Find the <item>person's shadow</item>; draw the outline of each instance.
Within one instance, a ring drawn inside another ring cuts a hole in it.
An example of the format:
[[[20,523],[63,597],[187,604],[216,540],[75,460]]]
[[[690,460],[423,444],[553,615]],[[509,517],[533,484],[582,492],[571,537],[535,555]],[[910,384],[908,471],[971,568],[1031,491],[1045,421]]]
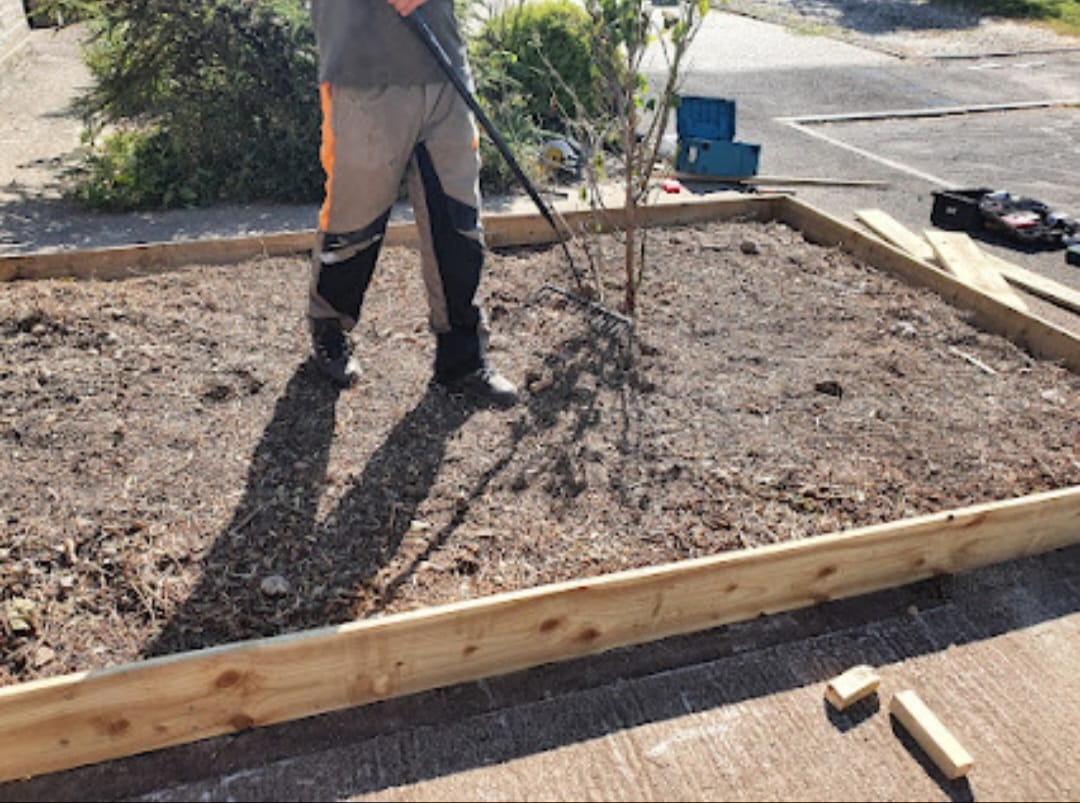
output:
[[[556,425],[564,413],[572,413],[570,441],[577,441],[600,420],[597,385],[620,390],[624,404],[637,375],[623,367],[621,338],[596,329],[564,341],[548,359],[552,382],[526,395],[523,411],[532,424],[516,423],[507,443],[457,496],[448,522],[411,543],[401,543],[417,519],[417,509],[431,494],[450,440],[479,407],[432,385],[367,459],[362,472],[333,502],[327,470],[335,434],[338,391],[321,376],[310,359],[300,364],[287,384],[251,458],[245,490],[231,518],[201,560],[201,576],[187,598],[143,651],[144,656],[158,656],[349,622],[388,608],[421,564],[453,536],[471,507],[518,456],[525,439]],[[573,498],[575,478],[562,453],[544,456],[533,468],[551,477],[559,495]],[[632,410],[614,412],[626,438]],[[454,570],[466,573],[476,568],[463,564]],[[633,445],[623,442],[619,448],[633,451]]]
[[[428,495],[444,456],[448,438],[468,420],[474,408],[433,388],[399,422],[367,462],[362,474],[338,505],[320,521],[318,508],[325,493],[330,449],[334,437],[338,391],[322,379],[309,359],[300,365],[286,387],[252,457],[244,494],[231,518],[202,561],[202,576],[184,603],[144,651],[145,656],[162,655],[354,620],[358,597],[395,552],[414,519],[416,508]]]

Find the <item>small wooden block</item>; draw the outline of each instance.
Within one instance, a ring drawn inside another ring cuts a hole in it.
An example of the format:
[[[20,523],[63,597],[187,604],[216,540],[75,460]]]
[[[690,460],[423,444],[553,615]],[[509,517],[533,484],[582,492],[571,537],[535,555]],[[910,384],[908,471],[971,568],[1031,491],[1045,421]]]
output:
[[[876,691],[880,683],[880,678],[872,667],[865,665],[857,665],[834,678],[826,685],[825,696],[826,700],[837,710],[842,710],[861,699],[868,696]]]
[[[973,768],[973,758],[914,691],[906,690],[895,694],[890,704],[890,712],[913,737],[949,780],[954,780],[964,776]]]

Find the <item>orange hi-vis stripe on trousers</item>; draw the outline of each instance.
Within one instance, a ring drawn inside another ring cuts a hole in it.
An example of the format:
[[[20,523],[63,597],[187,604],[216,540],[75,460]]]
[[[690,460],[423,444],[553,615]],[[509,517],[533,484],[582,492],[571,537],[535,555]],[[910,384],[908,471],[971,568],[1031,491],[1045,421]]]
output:
[[[320,99],[322,114],[320,158],[326,176],[324,200],[319,214],[319,228],[322,232],[327,230],[333,191],[333,182],[336,139],[332,123],[332,113],[333,109],[332,88],[328,82],[322,82],[320,86]]]

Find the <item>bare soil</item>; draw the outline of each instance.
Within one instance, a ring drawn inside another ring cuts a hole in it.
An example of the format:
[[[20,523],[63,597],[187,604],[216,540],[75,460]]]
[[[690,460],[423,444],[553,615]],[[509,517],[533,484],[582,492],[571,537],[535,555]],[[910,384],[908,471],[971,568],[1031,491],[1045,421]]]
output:
[[[777,223],[729,222],[653,231],[649,240],[650,272],[634,337],[550,293],[537,293],[546,282],[568,287],[568,269],[558,248],[492,252],[481,292],[493,326],[492,360],[523,387],[523,403],[511,411],[483,409],[428,386],[432,352],[415,253],[400,248],[385,251],[356,334],[365,373],[357,388],[338,394],[309,365],[303,310],[309,269],[303,256],[203,267],[115,282],[42,281],[0,288],[0,684],[470,598],[502,591],[800,538],[1080,483],[1080,378],[977,329],[955,308]],[[610,264],[617,264],[620,245],[607,241]]]

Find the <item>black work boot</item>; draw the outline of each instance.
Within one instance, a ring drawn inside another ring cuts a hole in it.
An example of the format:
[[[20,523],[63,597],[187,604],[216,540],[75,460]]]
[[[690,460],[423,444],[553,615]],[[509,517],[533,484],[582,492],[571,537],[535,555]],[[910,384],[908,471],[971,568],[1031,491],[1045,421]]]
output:
[[[352,356],[352,345],[337,319],[316,319],[311,321],[312,347],[312,354],[316,367],[337,386],[344,388],[353,385],[358,378],[360,370],[358,364]]]
[[[484,356],[486,336],[483,332],[458,330],[438,334],[434,375],[434,382],[453,394],[464,396],[473,402],[507,408],[514,406],[518,400],[517,390],[513,384],[488,364]]]
[[[514,384],[486,363],[480,367],[453,380],[437,380],[449,393],[462,395],[476,402],[495,406],[506,409],[515,406],[518,401],[518,393]]]

